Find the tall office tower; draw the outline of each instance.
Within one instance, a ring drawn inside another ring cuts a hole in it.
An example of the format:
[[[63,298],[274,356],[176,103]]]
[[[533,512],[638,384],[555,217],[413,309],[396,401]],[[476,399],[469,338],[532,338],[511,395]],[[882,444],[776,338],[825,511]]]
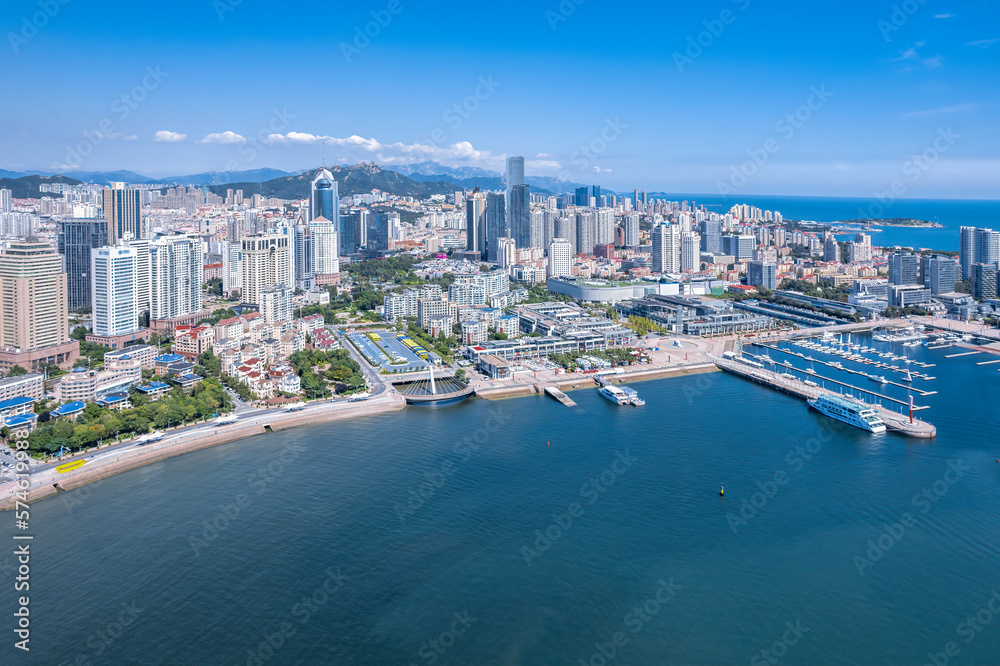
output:
[[[576,188],[575,194],[574,205],[581,207],[585,207],[589,206],[589,187],[583,186]]]
[[[733,235],[721,236],[722,243],[721,248],[722,253],[733,256],[736,260],[751,259],[754,246],[754,240],[753,236],[745,235]]]
[[[969,279],[971,271],[971,267],[976,261],[976,227],[962,226],[960,229],[960,239],[959,258],[962,274],[962,279]]]
[[[572,274],[572,268],[573,248],[571,244],[567,239],[557,237],[552,240],[548,247],[548,256],[547,277],[553,277],[568,276]]]
[[[639,191],[636,187],[633,191],[633,203],[635,210],[639,211],[640,209]]]
[[[341,214],[339,222],[338,248],[341,256],[345,256],[356,252],[358,248],[355,239],[355,233],[356,227],[354,214]]]
[[[312,268],[316,275],[331,275],[339,273],[339,255],[337,231],[336,227],[332,221],[322,216],[314,219],[309,223],[312,246]]]
[[[572,253],[575,254],[577,245],[577,225],[576,214],[572,212],[563,211],[563,214],[556,219],[554,229],[555,238],[561,238],[570,242],[572,246]]]
[[[261,300],[260,311],[266,323],[271,324],[279,322],[292,320],[292,301],[293,291],[290,287],[283,285],[273,285],[262,290],[260,296]]]
[[[149,311],[151,295],[151,272],[149,247],[150,243],[149,239],[143,238],[123,241],[123,244],[136,249],[137,271],[137,305],[140,316]],[[109,237],[109,245],[111,240]]]
[[[312,224],[303,224],[300,217],[300,223],[294,226],[294,256],[293,260],[296,287],[305,290],[312,288],[315,283],[315,274],[313,260],[313,239],[310,233]]]
[[[485,221],[486,201],[485,195],[476,188],[466,201],[466,223],[467,243],[466,250],[471,251],[477,251],[485,256],[486,225]]]
[[[831,262],[841,262],[840,251],[840,247],[835,237],[832,233],[828,232],[824,235],[823,255],[824,261]]]
[[[67,281],[67,289],[68,309],[73,311],[91,308],[91,248],[107,246],[108,242],[108,226],[106,220],[95,218],[75,218],[65,220],[60,223],[57,245],[58,251],[64,258]]]
[[[614,244],[614,239],[615,221],[614,210],[609,208],[598,209],[596,216],[597,220],[596,241],[597,244]]]
[[[242,302],[260,305],[260,294],[264,288],[277,284],[289,286],[286,282],[290,267],[288,240],[286,236],[277,233],[245,237],[242,241]]]
[[[10,213],[12,210],[12,191],[8,189],[0,189],[0,213]]]
[[[541,248],[546,247],[545,236],[546,221],[548,215],[547,211],[532,211],[530,214],[529,231],[528,238],[529,242],[527,247],[536,248]]]
[[[517,247],[534,247],[531,242],[531,218],[529,185],[519,184],[512,187],[509,195],[507,209],[509,220],[510,237],[514,239]]]
[[[222,255],[223,259],[223,286],[225,294],[229,295],[234,291],[242,289],[242,242],[236,243],[224,242]]]
[[[486,231],[486,254],[485,261],[493,263],[497,263],[500,237],[510,237],[505,211],[505,200],[502,194],[491,192],[486,195],[486,211],[485,215]]]
[[[339,207],[338,184],[328,169],[322,167],[311,184],[309,216],[308,222],[322,216],[328,220],[339,220]]]
[[[998,272],[995,264],[976,263],[971,266],[970,274],[971,290],[972,296],[978,300],[983,300],[998,297]]]
[[[627,214],[623,219],[624,243],[625,247],[632,248],[637,248],[639,245],[640,233],[640,214],[635,212]]]
[[[576,251],[578,254],[593,255],[595,246],[597,242],[597,221],[595,213],[592,211],[581,212],[576,213]]]
[[[774,262],[756,261],[750,261],[748,269],[748,275],[747,284],[751,286],[765,289],[773,291],[777,288],[777,266]]]
[[[722,233],[721,222],[718,220],[707,219],[702,222],[701,233],[702,251],[710,253],[717,253],[722,251],[721,243]]]
[[[372,213],[369,218],[371,222],[369,241],[366,248],[380,252],[386,252],[391,249],[390,239],[392,238],[390,227],[390,217],[388,213]]]
[[[680,267],[681,271],[696,271],[700,270],[700,239],[699,234],[691,232],[682,232],[680,254]]]
[[[646,191],[642,191],[641,194],[641,200],[643,207],[644,211],[647,208],[648,204],[647,193]]]
[[[945,293],[955,292],[956,282],[960,279],[960,265],[952,256],[934,255],[927,259],[924,275],[924,283],[935,295]]]
[[[591,189],[591,196],[595,202],[595,206],[600,207],[602,204],[601,186],[597,185],[593,185]]]
[[[148,238],[148,231],[141,214],[141,191],[133,188],[126,188],[123,182],[110,182],[110,189],[104,189],[102,195],[102,208],[108,224],[108,235],[109,243],[115,245],[121,240],[140,239]]]
[[[543,231],[543,237],[541,247],[546,248],[557,235],[555,232],[556,226],[556,221],[559,216],[557,211],[553,210],[544,210]]]
[[[512,198],[513,188],[525,184],[524,165],[524,158],[521,156],[509,156],[506,160],[506,176],[505,180],[506,188],[506,209],[513,214],[514,208]],[[518,247],[523,247],[519,242]]]
[[[1000,262],[1000,233],[991,229],[985,228],[976,228],[976,242],[975,255],[976,263],[993,264]]]
[[[920,259],[918,255],[912,253],[896,252],[889,257],[889,283],[895,285],[908,285],[921,284],[920,273]]]
[[[66,277],[63,271],[62,258],[47,242],[15,240],[0,256],[0,347],[12,347],[29,350],[61,344],[69,341]]]
[[[653,226],[652,235],[652,273],[675,273],[680,271],[680,230],[678,225],[672,224],[658,224]]]
[[[139,317],[137,291],[137,258],[135,248],[123,245],[92,248],[90,251],[92,283],[93,323],[92,329],[94,334],[104,336],[116,336],[131,333],[139,329]]]
[[[203,267],[200,241],[196,238],[182,235],[162,237],[149,245],[149,252],[151,276],[150,283],[150,320],[170,319],[198,312],[202,307],[202,299]]]

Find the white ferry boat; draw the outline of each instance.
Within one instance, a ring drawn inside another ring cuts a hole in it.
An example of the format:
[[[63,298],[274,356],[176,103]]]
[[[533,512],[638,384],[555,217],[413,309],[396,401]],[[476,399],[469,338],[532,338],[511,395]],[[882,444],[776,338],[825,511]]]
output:
[[[879,416],[876,410],[859,402],[834,394],[822,394],[818,398],[808,400],[809,406],[826,415],[843,422],[874,433],[886,432],[886,426]]]
[[[600,387],[599,393],[608,400],[618,405],[626,405],[630,403],[628,394],[620,388],[610,385]]]
[[[620,389],[627,397],[630,404],[634,406],[641,406],[645,405],[644,400],[640,398],[636,390],[626,386],[621,386]]]

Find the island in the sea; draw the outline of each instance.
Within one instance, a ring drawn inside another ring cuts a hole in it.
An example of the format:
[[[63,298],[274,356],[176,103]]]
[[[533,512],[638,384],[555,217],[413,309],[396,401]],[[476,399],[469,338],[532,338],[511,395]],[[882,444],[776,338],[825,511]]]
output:
[[[938,228],[943,228],[942,224],[932,221],[907,218],[890,218],[886,219],[855,219],[838,221],[837,224],[864,225],[891,227],[915,227]]]

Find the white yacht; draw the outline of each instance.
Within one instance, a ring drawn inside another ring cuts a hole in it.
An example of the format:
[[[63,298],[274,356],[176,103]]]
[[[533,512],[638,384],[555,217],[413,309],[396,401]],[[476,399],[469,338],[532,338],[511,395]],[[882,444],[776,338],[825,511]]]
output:
[[[599,393],[605,398],[611,402],[618,405],[626,405],[630,404],[629,396],[621,389],[609,384],[599,389]]]
[[[843,422],[874,433],[886,432],[886,427],[875,409],[856,401],[834,394],[824,394],[808,401],[809,406],[826,415]]]

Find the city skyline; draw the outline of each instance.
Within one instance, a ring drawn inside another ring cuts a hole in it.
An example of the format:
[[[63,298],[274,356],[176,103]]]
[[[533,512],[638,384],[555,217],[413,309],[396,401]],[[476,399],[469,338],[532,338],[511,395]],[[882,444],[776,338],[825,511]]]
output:
[[[274,28],[263,8],[231,0],[174,3],[149,30],[134,30],[115,2],[60,5],[42,22],[36,2],[11,2],[4,56],[13,89],[25,88],[56,68],[63,74],[51,90],[8,112],[8,131],[0,140],[5,169],[73,172],[129,169],[152,176],[270,167],[293,171],[326,158],[327,163],[377,162],[387,167],[430,160],[452,167],[473,166],[503,173],[506,156],[524,155],[526,175],[556,177],[622,191],[635,187],[659,191],[868,197],[897,179],[905,181],[907,198],[995,198],[1000,132],[994,124],[1000,46],[993,7],[947,9],[916,4],[914,11],[856,2],[802,14],[789,5],[763,8],[742,0],[711,7],[643,8],[641,20],[633,13],[610,14],[595,4],[514,5],[504,17],[450,4],[418,9],[403,1],[340,10],[338,26],[320,35],[301,34],[278,51],[260,48]],[[329,93],[315,86],[310,63],[318,50],[330,77]],[[579,90],[571,85],[581,71],[600,87]],[[304,15],[313,7],[295,2],[284,6],[289,15]],[[613,38],[614,48],[593,48],[594,33]],[[239,68],[205,66],[222,54]],[[486,21],[496,30],[466,32],[462,27]],[[74,104],[50,104],[57,92]]]

